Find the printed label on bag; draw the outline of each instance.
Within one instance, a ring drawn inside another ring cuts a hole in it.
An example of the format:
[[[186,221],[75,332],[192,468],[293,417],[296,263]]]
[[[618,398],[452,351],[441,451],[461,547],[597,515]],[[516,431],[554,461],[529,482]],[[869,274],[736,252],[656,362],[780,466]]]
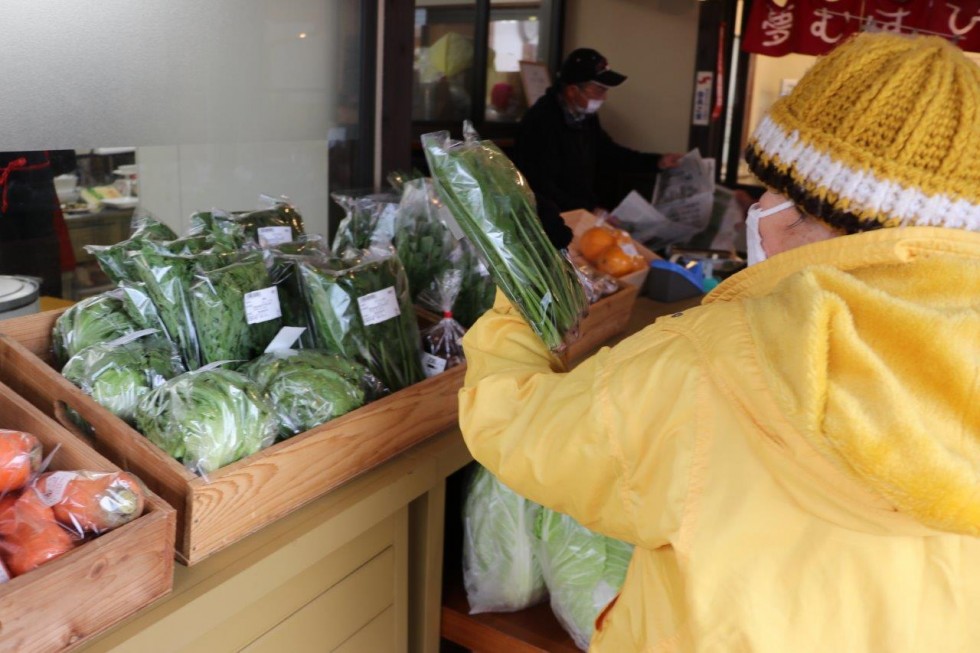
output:
[[[281,317],[282,313],[276,285],[244,294],[244,307],[247,324],[261,323]]]
[[[286,326],[281,328],[277,335],[272,340],[265,350],[265,353],[276,351],[285,351],[290,349],[307,328],[301,327]]]
[[[368,326],[386,321],[400,315],[400,308],[395,290],[393,286],[357,298],[359,308],[364,325]]]
[[[634,257],[639,256],[639,253],[635,246],[631,243],[625,243],[620,245],[620,249],[629,256]]]
[[[258,228],[257,233],[259,245],[264,248],[271,247],[292,241],[292,229],[288,226],[273,226],[269,227],[262,227]]]
[[[80,475],[75,472],[67,471],[52,472],[46,479],[45,484],[45,489],[42,491],[35,486],[35,492],[43,504],[50,507],[60,502],[64,496],[65,491],[69,482]]]
[[[447,360],[443,358],[434,355],[427,352],[422,352],[422,363],[426,377],[429,378],[445,371],[447,364]]]

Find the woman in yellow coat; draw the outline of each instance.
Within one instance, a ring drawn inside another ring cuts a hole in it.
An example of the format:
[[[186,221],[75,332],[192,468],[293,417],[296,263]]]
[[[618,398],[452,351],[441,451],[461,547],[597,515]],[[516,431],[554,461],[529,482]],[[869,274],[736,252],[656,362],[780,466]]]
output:
[[[980,651],[980,292],[980,68],[941,39],[866,33],[825,56],[769,113],[749,143],[747,161],[770,190],[750,212],[748,226],[751,267],[727,280],[694,309],[664,318],[612,348],[605,348],[567,374],[503,296],[464,339],[469,368],[460,399],[460,426],[474,457],[517,492],[636,547],[621,593],[598,619],[591,650],[612,653],[637,651],[884,652]]]

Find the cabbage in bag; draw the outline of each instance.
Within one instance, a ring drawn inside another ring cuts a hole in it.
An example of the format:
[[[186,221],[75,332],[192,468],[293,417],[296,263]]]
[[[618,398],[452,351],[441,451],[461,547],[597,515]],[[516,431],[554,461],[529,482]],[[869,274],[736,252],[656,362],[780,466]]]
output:
[[[539,505],[513,492],[482,466],[478,466],[470,480],[463,506],[463,575],[471,614],[486,612],[512,612],[537,604],[545,598],[547,591],[535,550],[536,543],[533,531],[542,509]]]
[[[543,574],[551,599],[551,605],[555,616],[581,649],[587,650],[593,634],[595,619],[621,589],[632,554],[632,546],[586,529],[569,516],[543,508],[539,516],[536,532],[539,541],[537,551]]]
[[[73,356],[90,345],[109,341],[138,330],[138,326],[126,313],[123,302],[117,291],[110,291],[87,298],[72,306],[59,316],[52,330],[52,346],[56,367],[61,368]]]

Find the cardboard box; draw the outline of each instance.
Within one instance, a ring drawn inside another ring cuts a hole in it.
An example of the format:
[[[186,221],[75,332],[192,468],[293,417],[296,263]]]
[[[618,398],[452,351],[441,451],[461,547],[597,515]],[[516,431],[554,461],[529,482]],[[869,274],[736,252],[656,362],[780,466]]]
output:
[[[173,580],[175,511],[157,496],[148,493],[143,515],[129,523],[82,544],[65,554],[0,585],[0,652],[54,652],[74,649],[172,590]],[[42,443],[45,455],[54,453],[48,470],[118,471],[118,467],[94,451],[8,387],[0,383],[0,427],[30,432]]]
[[[177,510],[176,556],[190,566],[239,540],[457,422],[457,392],[462,384],[464,368],[456,368],[411,386],[215,471],[206,479],[198,476],[75,387],[50,365],[51,330],[61,311],[53,311],[0,321],[0,380],[70,429],[78,430],[67,416],[66,407],[72,408],[95,429],[91,445],[119,466],[138,475],[156,493]]]

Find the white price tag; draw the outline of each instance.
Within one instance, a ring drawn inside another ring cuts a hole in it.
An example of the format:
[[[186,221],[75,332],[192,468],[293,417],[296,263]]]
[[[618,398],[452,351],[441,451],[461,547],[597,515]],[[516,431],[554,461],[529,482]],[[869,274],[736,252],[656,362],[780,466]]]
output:
[[[292,229],[288,226],[272,226],[270,227],[260,227],[257,231],[258,242],[261,247],[266,248],[292,241]]]
[[[255,324],[279,318],[282,314],[276,286],[272,286],[244,294],[244,307],[247,324]]]
[[[447,360],[443,358],[434,355],[427,352],[422,352],[422,363],[425,374],[427,378],[434,376],[445,371],[447,364]]]
[[[35,491],[41,502],[47,506],[54,506],[62,500],[67,486],[70,481],[79,476],[76,472],[66,471],[52,472],[46,479],[44,492],[40,490],[35,485]]]
[[[301,327],[284,326],[278,333],[265,349],[265,354],[274,351],[289,350],[307,328]]]
[[[400,308],[394,287],[389,287],[357,298],[359,308],[364,325],[368,326],[386,321],[400,315]]]
[[[639,253],[635,246],[631,243],[624,243],[620,245],[620,249],[629,256],[634,257],[639,256]]]

